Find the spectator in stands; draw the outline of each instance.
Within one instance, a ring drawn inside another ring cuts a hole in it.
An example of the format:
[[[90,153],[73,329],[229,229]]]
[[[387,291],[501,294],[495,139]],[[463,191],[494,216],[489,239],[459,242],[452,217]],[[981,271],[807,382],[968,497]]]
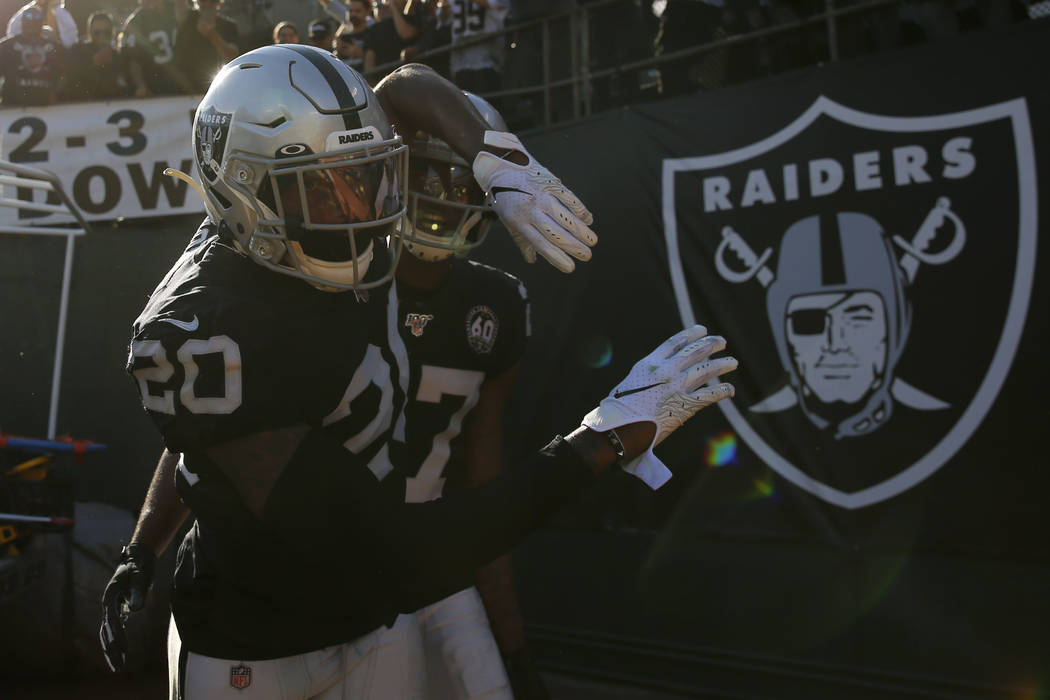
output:
[[[719,0],[667,0],[660,14],[659,30],[654,41],[655,56],[660,56],[714,41],[726,37],[727,33],[723,26],[723,3]],[[700,54],[659,64],[661,79],[661,92],[665,97],[703,89],[711,89],[721,85],[725,75],[725,49],[721,49],[705,54]]]
[[[400,61],[402,49],[411,44],[420,36],[423,16],[416,10],[421,3],[402,0],[376,0],[376,23],[369,29],[366,41],[364,67],[366,72],[376,67]],[[373,82],[381,76],[375,76]]]
[[[451,41],[452,19],[452,10],[449,0],[428,0],[427,5],[430,11],[429,30],[417,43],[422,51],[426,51],[450,45]],[[450,58],[449,52],[426,60],[426,63],[444,77],[451,79],[449,62]]]
[[[656,20],[652,13],[635,0],[619,0],[610,4],[603,0],[579,0],[582,5],[593,5],[588,22],[590,48],[588,57],[591,73],[644,60],[652,55]],[[623,71],[600,77],[592,82],[591,109],[597,111],[639,99],[640,77],[636,71]]]
[[[505,43],[503,36],[488,41],[468,46],[452,52],[450,58],[450,68],[453,82],[460,88],[490,99],[488,93],[499,90],[502,84],[503,50]],[[454,47],[469,38],[488,33],[502,31],[510,6],[510,0],[451,0],[452,14],[451,40]],[[493,103],[498,110],[499,105]]]
[[[64,97],[68,100],[108,100],[127,96],[130,92],[126,72],[124,57],[114,47],[114,28],[112,20],[107,13],[98,10],[88,18],[86,39],[74,45],[69,54],[69,68]]]
[[[177,28],[189,10],[184,0],[177,0],[174,4],[174,9],[160,0],[139,0],[139,6],[126,20],[118,42],[119,50],[125,54],[135,96],[142,97],[192,92],[192,86],[173,60]]]
[[[322,49],[329,52],[333,51],[334,47],[334,33],[328,18],[319,18],[310,23],[309,32],[308,44]]]
[[[274,26],[273,33],[273,44],[295,44],[300,43],[299,33],[296,25],[289,21],[283,21]]]
[[[192,92],[202,94],[207,91],[212,79],[222,66],[239,55],[237,25],[230,19],[218,13],[223,0],[195,0],[195,8],[187,13],[185,20],[181,23],[175,47],[175,63],[189,81]]]
[[[353,4],[342,0],[317,0],[326,12],[340,24],[335,35],[349,29],[355,32],[359,32],[372,26],[375,22],[372,12],[372,0],[363,0],[355,10]]]
[[[361,72],[363,69],[365,40],[363,36],[357,36],[354,32],[344,29],[337,36],[334,54],[344,63],[356,71]]]
[[[77,42],[78,36],[76,23],[72,16],[64,6],[63,0],[35,0],[21,8],[8,22],[7,31],[7,36],[15,36],[21,33],[22,19],[26,10],[33,7],[37,8],[43,13],[44,21],[43,36],[53,34],[55,40],[60,42],[65,49],[71,47]]]
[[[346,19],[347,19],[344,29],[349,30],[355,34],[361,36],[375,24],[372,0],[350,0],[347,5]],[[333,0],[333,5],[338,0]]]
[[[348,66],[359,72],[363,71],[364,59],[366,44],[366,35],[369,30],[367,19],[371,18],[371,5],[370,0],[350,0],[346,14],[347,22],[340,29],[336,37],[335,55]],[[331,0],[334,5],[339,0]]]
[[[412,9],[417,16],[420,32],[413,42],[403,47],[400,58],[403,63],[414,62],[419,54],[433,49],[450,41],[450,34],[442,43],[438,36],[438,22],[436,12],[437,3],[433,0],[415,0]],[[434,62],[426,61],[430,66],[446,77],[448,76],[447,53],[436,62],[440,65],[435,66]]]
[[[64,64],[64,49],[56,38],[44,35],[44,11],[40,6],[25,8],[22,13],[21,32],[17,35],[9,36],[0,41],[0,74],[3,78],[3,87],[0,96],[4,105],[34,106],[56,104],[61,89]]]

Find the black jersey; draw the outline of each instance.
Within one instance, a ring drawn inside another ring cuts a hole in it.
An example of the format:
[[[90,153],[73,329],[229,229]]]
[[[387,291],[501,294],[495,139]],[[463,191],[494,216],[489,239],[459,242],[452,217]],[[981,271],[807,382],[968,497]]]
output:
[[[524,285],[511,274],[473,261],[453,259],[451,271],[442,286],[431,292],[420,291],[403,284],[399,286],[399,329],[409,354],[410,376],[404,441],[391,444],[392,462],[406,479],[406,501],[421,502],[441,496],[445,488],[462,485],[462,451],[459,436],[464,419],[478,401],[481,386],[487,376],[496,375],[519,363],[530,333],[529,305]]]
[[[121,36],[121,50],[127,55],[129,62],[138,62],[143,72],[144,78],[151,92],[155,94],[174,94],[179,92],[179,86],[169,72],[170,65],[173,61],[178,29],[174,12],[170,7],[162,6],[155,8],[139,7],[128,17],[123,26]]]
[[[374,456],[381,436],[388,430],[403,401],[397,369],[405,364],[404,346],[388,337],[389,314],[396,314],[396,302],[388,306],[389,286],[362,293],[321,291],[299,279],[269,271],[227,245],[205,224],[154,293],[135,323],[128,369],[137,381],[145,408],[164,436],[167,447],[174,452],[194,452],[232,439],[270,429],[304,424],[322,428],[366,462]]]
[[[409,362],[399,335],[395,285],[370,289],[368,294],[321,292],[298,279],[271,272],[224,244],[206,224],[156,290],[135,325],[128,370],[137,383],[144,406],[161,431],[170,450],[184,453],[175,483],[197,520],[179,550],[171,607],[186,649],[212,657],[244,660],[286,657],[346,642],[469,585],[477,568],[507,550],[591,481],[590,469],[568,444],[558,442],[485,485],[426,503],[407,503],[383,489],[381,479],[391,471],[390,438],[401,422]],[[240,489],[256,487],[258,475],[246,472],[254,462],[240,465],[237,485],[209,458],[206,449],[275,427],[309,425],[309,429],[266,497],[262,515],[244,505]],[[515,356],[480,352],[495,371]],[[499,337],[487,331],[481,314],[479,349]],[[502,315],[504,299],[491,301]],[[505,294],[519,294],[505,282]]]
[[[203,94],[208,90],[212,79],[226,63],[225,59],[210,41],[197,30],[200,14],[199,10],[190,10],[178,31],[178,37],[174,47],[174,63],[180,68],[195,90]],[[237,24],[226,16],[218,15],[215,19],[215,30],[223,40],[229,43],[237,44],[239,40]]]
[[[33,38],[17,35],[0,39],[0,77],[3,81],[1,98],[4,106],[28,106],[52,104],[57,98],[65,65],[64,50],[60,42],[40,36]]]
[[[267,430],[298,425],[310,426],[346,449],[346,470],[370,468],[378,479],[389,472],[385,446],[404,401],[400,373],[407,360],[397,334],[388,334],[397,306],[387,298],[395,292],[389,285],[364,292],[322,292],[301,280],[267,270],[221,241],[206,223],[155,291],[135,324],[127,369],[136,380],[144,407],[161,432],[168,450],[184,453],[177,484],[180,496],[198,519],[180,551],[172,603],[187,647],[200,653],[261,658],[314,647],[314,639],[333,641],[335,631],[312,628],[302,600],[310,595],[296,585],[319,590],[312,580],[297,584],[288,578],[308,565],[296,551],[276,545],[281,536],[249,512],[232,484],[203,453],[206,448]],[[344,481],[339,473],[318,473],[308,487],[322,492]],[[379,623],[355,607],[342,612],[366,631]],[[339,600],[333,600],[315,618],[339,620]],[[253,582],[233,599],[223,598],[243,581]],[[270,634],[283,635],[275,647]]]

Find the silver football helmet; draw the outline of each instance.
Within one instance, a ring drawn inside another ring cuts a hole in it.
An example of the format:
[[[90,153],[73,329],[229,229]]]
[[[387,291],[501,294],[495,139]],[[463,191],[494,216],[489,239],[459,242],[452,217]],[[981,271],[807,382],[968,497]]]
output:
[[[391,242],[389,257],[385,251],[386,240],[398,227],[407,210],[403,184],[407,178],[407,149],[400,141],[367,81],[332,55],[305,45],[283,44],[262,47],[238,57],[223,68],[196,109],[192,137],[198,177],[203,187],[210,215],[225,224],[239,249],[261,265],[328,290],[365,289],[384,283],[393,276],[402,236]],[[379,258],[390,257],[388,266],[377,265]]]
[[[442,140],[418,133],[410,144],[408,187],[408,213],[412,234],[405,237],[404,246],[418,258],[432,263],[456,255],[464,255],[484,241],[493,215],[483,191],[474,178],[471,166]],[[483,98],[465,91],[467,96],[492,130],[507,131],[507,125],[497,110]]]

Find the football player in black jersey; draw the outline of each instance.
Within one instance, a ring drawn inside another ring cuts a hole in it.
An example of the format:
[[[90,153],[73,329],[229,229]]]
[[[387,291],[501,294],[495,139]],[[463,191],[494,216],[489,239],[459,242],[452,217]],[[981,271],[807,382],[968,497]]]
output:
[[[468,163],[442,141],[419,132],[410,140],[408,198],[412,234],[397,268],[399,328],[410,358],[405,440],[390,442],[391,461],[405,484],[405,502],[420,503],[464,487],[480,484],[498,475],[502,458],[502,415],[530,332],[529,305],[524,285],[514,276],[464,258],[485,237],[492,216]],[[385,638],[391,654],[404,653],[407,666],[421,654],[426,663],[426,697],[432,700],[479,698],[518,700],[549,697],[527,651],[508,554],[479,569],[476,584],[410,615],[402,615]],[[507,131],[505,121],[489,103],[474,94],[466,93],[492,130]]]
[[[294,44],[259,48],[226,65],[198,107],[192,145],[209,216],[198,236],[162,281],[134,325],[128,368],[168,450],[154,477],[160,493],[171,485],[164,473],[181,452],[173,483],[196,519],[180,548],[173,590],[169,656],[173,698],[233,698],[250,685],[258,697],[414,697],[418,687],[375,689],[381,628],[397,618],[465,588],[478,567],[506,551],[616,460],[653,461],[652,447],[699,409],[732,394],[730,384],[705,385],[736,366],[732,358],[712,358],[725,342],[695,326],[662,343],[567,438],[558,438],[524,464],[479,487],[421,504],[391,499],[379,482],[390,470],[389,440],[400,437],[408,367],[389,281],[408,228],[390,237],[405,215],[406,150],[392,131],[387,111],[441,138],[469,161],[483,189],[500,193],[492,206],[527,256],[543,255],[562,271],[587,258],[594,238],[585,207],[510,134],[490,131],[455,87],[419,66],[397,71],[377,99],[361,77],[324,52]],[[143,599],[156,545],[137,531],[103,597],[102,645],[114,667],[123,662],[122,616]],[[158,502],[151,488],[143,513]]]

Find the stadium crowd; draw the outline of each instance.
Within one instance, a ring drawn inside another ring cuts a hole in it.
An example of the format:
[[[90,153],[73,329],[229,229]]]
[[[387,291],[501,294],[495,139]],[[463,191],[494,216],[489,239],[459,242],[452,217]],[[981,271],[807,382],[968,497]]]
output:
[[[68,0],[35,0],[18,8],[18,0],[1,0],[0,23],[6,21],[6,35],[0,43],[2,105],[34,106],[63,102],[177,94],[202,94],[220,66],[240,54],[268,43],[304,43],[324,48],[375,82],[398,64],[420,59],[464,89],[495,99],[514,129],[537,124],[539,95],[492,96],[502,90],[541,85],[545,75],[555,82],[586,70],[595,75],[589,94],[592,109],[721,86],[835,58],[914,44],[1039,16],[1041,4],[1025,0],[908,0],[838,17],[835,47],[829,45],[826,23],[803,21],[825,9],[824,0],[381,0],[311,0],[310,4],[281,0],[136,0]],[[555,92],[550,108],[556,120],[572,114],[572,95],[564,88]],[[678,57],[683,50],[758,31],[756,38]],[[585,43],[564,12],[583,7],[590,12]],[[545,48],[540,25],[529,20],[552,18]],[[836,8],[859,4],[862,0],[835,0]],[[762,32],[778,25],[791,26],[790,32]],[[655,57],[665,57],[660,63],[630,68]],[[583,59],[574,46],[587,45]],[[497,33],[488,40],[473,37]]]

